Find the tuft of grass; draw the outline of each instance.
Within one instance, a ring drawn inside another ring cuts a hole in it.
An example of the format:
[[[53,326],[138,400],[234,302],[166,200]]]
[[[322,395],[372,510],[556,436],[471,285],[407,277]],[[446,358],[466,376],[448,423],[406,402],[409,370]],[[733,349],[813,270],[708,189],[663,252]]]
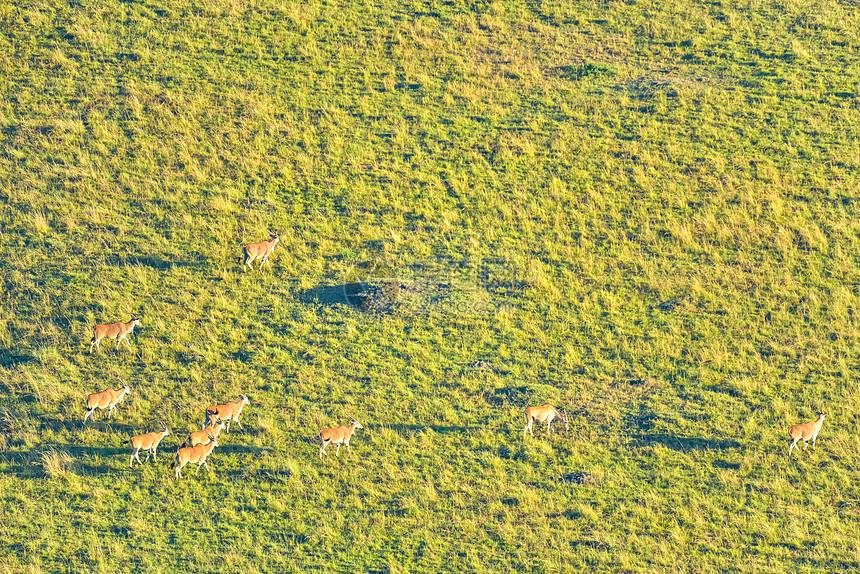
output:
[[[68,477],[74,473],[74,459],[67,451],[52,449],[41,452],[39,456],[39,461],[45,477],[53,479],[63,479]]]

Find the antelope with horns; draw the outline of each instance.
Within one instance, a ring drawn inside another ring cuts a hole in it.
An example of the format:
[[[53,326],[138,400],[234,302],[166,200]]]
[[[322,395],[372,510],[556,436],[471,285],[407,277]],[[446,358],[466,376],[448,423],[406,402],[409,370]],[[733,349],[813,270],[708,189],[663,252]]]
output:
[[[240,400],[229,402],[223,405],[213,406],[206,409],[206,415],[204,423],[204,428],[214,421],[216,417],[222,421],[226,422],[226,431],[229,435],[230,422],[233,420],[242,428],[239,418],[245,405],[250,404],[249,400],[244,394],[239,394]]]
[[[789,450],[789,457],[792,450],[800,439],[805,440],[804,452],[808,446],[810,438],[812,440],[813,450],[815,450],[815,443],[826,415],[822,412],[818,412],[818,420],[792,426],[790,429],[790,435],[793,440]]]
[[[184,447],[177,450],[175,457],[176,468],[175,475],[177,480],[182,477],[181,472],[182,468],[190,463],[197,463],[197,468],[194,475],[196,476],[201,465],[205,466],[210,473],[211,471],[206,460],[213,450],[218,444],[216,438],[209,434],[209,442],[205,444],[199,444],[193,447]]]
[[[552,425],[555,420],[561,420],[564,424],[566,432],[569,428],[569,424],[566,416],[562,415],[557,409],[549,404],[542,405],[544,406],[531,407],[527,407],[525,411],[527,420],[527,424],[524,430],[524,439],[527,431],[533,437],[532,426],[533,422],[546,422],[548,434],[552,434]]]
[[[208,436],[213,436],[217,439],[225,426],[225,422],[216,417],[213,425],[205,428],[202,430],[190,433],[189,438],[188,446],[193,447],[199,444],[206,444]]]
[[[98,324],[93,327],[93,336],[91,341],[90,354],[94,346],[100,351],[100,342],[102,338],[116,339],[118,349],[122,340],[125,340],[130,349],[131,347],[127,337],[132,332],[134,327],[141,325],[139,318],[131,312],[131,318],[127,323],[120,322],[108,324]]]
[[[158,431],[133,437],[130,441],[133,451],[131,457],[130,465],[132,468],[135,457],[142,466],[139,456],[139,452],[142,448],[148,451],[146,462],[152,454],[154,462],[157,462],[156,453],[158,447],[164,438],[170,434],[166,425],[163,421],[159,421],[162,429]]]
[[[243,253],[244,257],[243,264],[243,271],[246,271],[246,265],[253,270],[252,262],[256,259],[261,259],[260,268],[261,271],[264,264],[268,264],[270,268],[269,256],[272,252],[279,241],[279,236],[270,233],[270,239],[261,242],[249,244],[243,247]]]
[[[109,420],[112,413],[116,408],[119,402],[124,398],[126,394],[130,394],[130,388],[127,384],[123,384],[123,386],[117,389],[107,389],[101,392],[89,395],[86,400],[86,407],[88,411],[85,416],[84,423],[91,417],[96,409],[100,409],[109,408]]]
[[[341,445],[345,445],[349,453],[351,454],[349,443],[351,437],[355,430],[363,427],[357,420],[350,416],[351,425],[347,426],[343,426],[335,428],[329,428],[321,430],[319,435],[322,445],[319,453],[319,457],[327,456],[325,450],[328,445],[333,442],[337,445],[336,456],[339,456],[339,449]]]

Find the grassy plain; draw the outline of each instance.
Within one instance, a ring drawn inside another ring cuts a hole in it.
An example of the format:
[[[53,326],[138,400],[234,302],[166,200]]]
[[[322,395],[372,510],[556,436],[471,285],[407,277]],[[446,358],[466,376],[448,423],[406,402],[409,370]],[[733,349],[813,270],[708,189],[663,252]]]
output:
[[[860,569],[860,439],[857,314],[860,295],[860,14],[854,1],[772,2],[361,1],[32,1],[0,4],[0,522],[0,572],[532,571],[665,572],[834,572]],[[251,397],[242,423],[209,458],[213,472],[172,480],[172,454],[186,432],[198,429],[206,406],[234,399],[240,391]],[[447,292],[373,314],[322,297],[365,273],[370,260],[407,283],[427,281]],[[523,407],[548,401],[568,409],[571,432],[522,440]],[[129,308],[143,319],[128,347],[87,354],[93,323],[126,320]],[[320,428],[345,424],[350,414],[362,422],[349,455],[319,461],[311,436]],[[133,388],[115,418],[83,426],[83,397],[124,380]],[[128,437],[157,428],[160,419],[172,428],[157,463],[129,469]],[[270,271],[242,274],[240,245],[266,238],[269,230],[281,233]],[[816,448],[787,459],[789,425],[814,419],[817,408],[829,413]],[[506,261],[497,282],[481,274],[484,259]],[[587,485],[564,480],[576,472],[594,477]]]

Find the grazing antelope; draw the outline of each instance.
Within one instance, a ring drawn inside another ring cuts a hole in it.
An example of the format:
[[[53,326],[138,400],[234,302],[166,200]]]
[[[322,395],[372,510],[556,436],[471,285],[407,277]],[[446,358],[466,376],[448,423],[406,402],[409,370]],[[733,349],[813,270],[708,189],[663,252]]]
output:
[[[177,479],[181,478],[181,471],[183,467],[190,463],[197,463],[197,468],[194,475],[196,476],[201,465],[205,466],[211,473],[206,460],[212,451],[218,444],[216,438],[209,434],[209,442],[205,444],[199,444],[193,447],[184,447],[177,450],[175,457],[176,468],[175,475]]]
[[[269,257],[279,240],[279,236],[270,233],[270,239],[261,242],[249,244],[243,247],[243,253],[244,257],[243,264],[243,271],[246,271],[246,265],[253,269],[252,262],[256,259],[261,259],[260,270],[262,270],[263,265],[267,263],[271,269]]]
[[[121,341],[124,340],[131,347],[127,337],[132,332],[134,327],[141,325],[139,318],[132,313],[130,321],[125,323],[121,322],[108,324],[98,324],[93,327],[93,336],[91,342],[90,354],[94,346],[100,351],[100,342],[102,338],[117,339],[117,348],[119,348]]]
[[[130,466],[133,466],[133,462],[136,458],[140,464],[144,464],[139,460],[139,452],[142,448],[148,451],[146,462],[152,454],[154,462],[157,462],[156,453],[158,446],[163,439],[170,434],[168,429],[163,421],[159,421],[162,430],[133,437],[130,441],[133,451],[131,457]]]
[[[189,438],[188,446],[193,447],[199,444],[204,444],[209,441],[206,440],[210,435],[217,439],[219,436],[221,431],[225,426],[225,422],[216,417],[214,425],[207,427],[202,430],[190,433]]]
[[[811,438],[813,447],[815,451],[815,442],[819,433],[826,415],[819,411],[818,416],[819,418],[815,421],[808,422],[804,424],[795,425],[790,428],[790,435],[793,440],[789,450],[789,455],[799,440],[803,439],[805,441],[804,450],[805,452]]]
[[[554,407],[548,404],[542,406],[532,407],[527,407],[525,411],[527,419],[527,424],[524,430],[524,439],[528,431],[533,437],[532,426],[533,422],[546,422],[548,434],[552,434],[552,423],[557,419],[561,420],[565,426],[565,431],[569,430],[569,426],[567,417],[563,415]]]
[[[350,416],[351,424],[348,426],[343,426],[335,428],[329,428],[321,430],[319,434],[322,444],[318,457],[328,456],[325,450],[328,445],[333,442],[337,445],[336,456],[339,456],[339,449],[342,444],[346,446],[351,455],[349,443],[351,437],[355,430],[363,427],[359,422]]]
[[[126,394],[130,394],[130,390],[129,385],[125,384],[118,389],[107,389],[101,392],[89,395],[86,400],[86,407],[88,411],[85,416],[84,423],[86,423],[87,419],[93,415],[94,411],[98,408],[102,409],[109,408],[109,420],[112,413],[116,408],[119,402],[124,398]]]
[[[250,404],[249,399],[244,395],[240,393],[238,401],[229,402],[223,405],[214,406],[206,409],[206,417],[204,423],[204,428],[214,421],[216,417],[221,420],[227,423],[226,427],[226,431],[229,435],[230,421],[233,420],[242,428],[239,418],[242,412],[244,405]]]

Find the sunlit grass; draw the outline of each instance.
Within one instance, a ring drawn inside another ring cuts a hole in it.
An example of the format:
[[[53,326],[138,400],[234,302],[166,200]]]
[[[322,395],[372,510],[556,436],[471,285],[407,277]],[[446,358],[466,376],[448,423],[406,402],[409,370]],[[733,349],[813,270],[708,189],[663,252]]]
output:
[[[109,1],[97,6],[37,2],[0,8],[0,252],[0,508],[0,571],[562,571],[849,571],[856,568],[858,400],[851,383],[857,369],[858,247],[858,14],[847,5],[638,3],[448,3],[182,2],[171,4]],[[190,431],[202,428],[205,407],[235,399],[242,392],[252,400],[199,475],[173,481],[173,455]],[[554,403],[570,415],[570,432],[522,438],[525,405]],[[163,422],[172,429],[154,462],[128,469],[129,438]],[[93,324],[127,320],[130,311],[142,317],[129,342],[88,353]],[[109,421],[104,411],[84,426],[84,397],[125,380],[133,390]],[[347,452],[319,461],[318,430],[346,423],[350,415],[362,422]],[[819,408],[829,413],[815,449],[787,457],[789,426],[812,419]],[[281,236],[268,268],[242,273],[241,247],[271,234]],[[372,262],[383,302],[370,309],[345,298],[345,285],[365,279]]]

